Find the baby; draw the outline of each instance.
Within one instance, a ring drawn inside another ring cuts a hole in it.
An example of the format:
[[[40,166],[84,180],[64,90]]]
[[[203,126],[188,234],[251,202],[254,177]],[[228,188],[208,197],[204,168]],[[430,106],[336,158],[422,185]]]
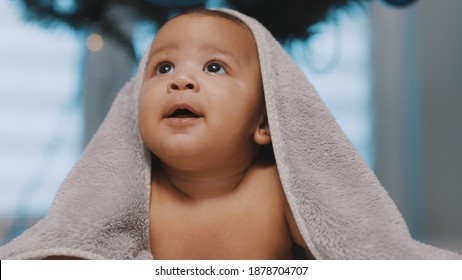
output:
[[[152,252],[155,259],[292,259],[297,247],[303,247],[308,255],[308,249],[297,227],[283,191],[274,161],[269,155],[271,138],[266,115],[258,55],[255,40],[249,28],[236,17],[219,11],[197,10],[176,17],[169,21],[160,29],[151,46],[141,93],[139,112],[139,128],[144,143],[154,155],[151,188],[149,227]]]

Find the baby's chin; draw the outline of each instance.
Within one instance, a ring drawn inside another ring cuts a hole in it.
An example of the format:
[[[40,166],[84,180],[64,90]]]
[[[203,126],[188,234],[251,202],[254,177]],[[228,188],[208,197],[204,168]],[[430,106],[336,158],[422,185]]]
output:
[[[193,165],[195,160],[197,161],[206,156],[208,150],[206,145],[200,145],[189,142],[184,143],[180,141],[176,142],[172,141],[162,145],[162,146],[156,149],[152,149],[151,152],[158,157],[161,161],[166,162],[177,162],[190,161]]]

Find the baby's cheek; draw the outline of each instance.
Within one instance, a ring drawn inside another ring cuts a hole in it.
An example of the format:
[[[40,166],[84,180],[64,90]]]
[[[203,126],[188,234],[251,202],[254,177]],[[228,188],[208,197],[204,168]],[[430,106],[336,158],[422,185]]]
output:
[[[144,143],[149,142],[149,133],[150,129],[148,128],[152,125],[150,125],[149,112],[151,111],[149,107],[149,103],[146,99],[144,95],[142,95],[140,99],[140,102],[138,116],[138,126],[141,136],[142,139]]]
[[[146,131],[145,126],[146,126],[145,122],[145,118],[143,112],[143,108],[144,107],[140,106],[138,118],[138,127],[141,137],[141,138],[144,143],[146,143]]]

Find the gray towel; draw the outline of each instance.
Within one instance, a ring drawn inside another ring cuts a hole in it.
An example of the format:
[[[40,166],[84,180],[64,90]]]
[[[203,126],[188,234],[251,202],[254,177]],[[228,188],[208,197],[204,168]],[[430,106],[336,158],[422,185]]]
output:
[[[413,240],[399,211],[373,173],[358,154],[303,73],[266,29],[255,20],[232,10],[223,10],[243,20],[253,32],[258,49],[268,116],[276,162],[283,188],[300,231],[313,256],[317,259],[451,259],[462,258],[458,254],[423,244]],[[140,64],[137,75],[121,89],[106,118],[78,161],[60,187],[46,217],[21,235],[0,249],[0,259],[38,259],[54,255],[63,255],[91,259],[151,259],[148,229],[148,215],[150,192],[151,161],[149,152],[143,144],[138,129],[138,102],[146,58],[146,54]]]

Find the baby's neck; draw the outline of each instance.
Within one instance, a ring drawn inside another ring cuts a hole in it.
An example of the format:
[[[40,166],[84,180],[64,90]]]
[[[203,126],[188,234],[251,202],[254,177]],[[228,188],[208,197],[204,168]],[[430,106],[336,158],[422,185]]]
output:
[[[168,181],[170,186],[182,196],[185,198],[195,201],[203,201],[218,198],[222,198],[234,192],[238,188],[246,173],[248,167],[246,167],[241,170],[235,170],[226,174],[222,174],[218,176],[209,176],[205,174],[192,173],[173,169],[166,166],[162,166],[162,173]]]

